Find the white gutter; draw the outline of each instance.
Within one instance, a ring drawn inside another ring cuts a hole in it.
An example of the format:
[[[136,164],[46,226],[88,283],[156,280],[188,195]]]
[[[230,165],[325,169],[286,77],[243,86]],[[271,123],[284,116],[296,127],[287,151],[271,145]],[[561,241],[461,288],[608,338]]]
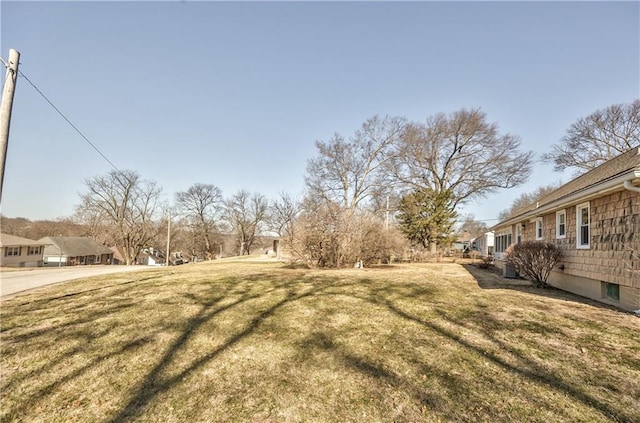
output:
[[[583,201],[587,201],[592,198],[601,196],[606,193],[618,189],[621,185],[628,190],[640,192],[640,187],[636,187],[631,184],[631,181],[640,177],[640,172],[636,171],[627,172],[623,175],[621,175],[602,184],[598,184],[584,190],[579,191],[562,198],[558,199],[540,207],[529,211],[500,223],[492,228],[494,229],[500,227],[508,226],[522,221],[531,217],[535,217],[576,204]]]
[[[632,185],[631,180],[634,178],[630,178],[632,179],[625,180],[623,185],[625,189],[630,190],[628,191],[640,192],[640,187],[635,187],[637,186]]]

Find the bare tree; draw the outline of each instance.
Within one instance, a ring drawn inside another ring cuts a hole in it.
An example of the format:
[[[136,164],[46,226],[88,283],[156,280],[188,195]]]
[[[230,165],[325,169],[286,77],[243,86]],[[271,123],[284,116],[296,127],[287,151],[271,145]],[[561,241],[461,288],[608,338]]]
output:
[[[263,195],[256,193],[249,193],[248,191],[242,190],[237,193],[225,201],[225,215],[228,223],[236,234],[238,247],[240,255],[249,254],[256,237],[261,232],[261,226],[267,221],[268,201]]]
[[[306,180],[308,191],[300,224],[300,242],[296,243],[298,253],[309,265],[340,267],[354,260],[359,263],[365,260],[365,246],[371,238],[363,235],[364,228],[372,230],[376,226],[366,222],[376,220],[365,211],[374,198],[383,198],[389,189],[385,171],[385,163],[391,160],[395,145],[403,136],[405,120],[400,118],[374,116],[363,123],[361,127],[347,140],[337,133],[327,142],[317,141],[318,156],[308,161]],[[370,258],[370,248],[366,248],[366,256]]]
[[[523,213],[529,209],[535,207],[536,203],[537,202],[561,186],[560,181],[549,185],[540,187],[529,193],[524,193],[514,200],[509,208],[500,212],[498,216],[499,220],[505,220]]]
[[[160,210],[159,201],[161,190],[154,181],[143,180],[137,172],[128,170],[124,171],[113,171],[105,175],[85,180],[87,192],[81,195],[81,203],[76,207],[77,215],[95,220],[99,219],[103,224],[111,229],[118,246],[123,248],[127,265],[132,264],[135,258],[139,253],[156,235],[158,229],[153,220]]]
[[[309,267],[328,267],[339,266],[339,235],[342,231],[341,209],[339,205],[323,199],[308,196],[303,200],[301,213],[295,224],[295,234],[289,246],[294,259],[303,263]]]
[[[288,193],[281,192],[278,199],[274,200],[271,204],[269,218],[271,229],[281,237],[285,237],[293,235],[295,221],[300,212],[300,204]]]
[[[467,214],[459,219],[457,232],[462,234],[466,233],[470,238],[477,238],[482,236],[489,231],[488,225],[484,221],[480,221],[476,220],[474,214]]]
[[[104,219],[102,212],[91,209],[84,209],[80,207],[76,207],[73,220],[79,223],[87,228],[87,235],[100,244],[113,246],[119,244],[116,228],[111,223]]]
[[[640,145],[640,101],[638,99],[629,104],[616,104],[595,112],[585,117],[580,118],[570,126],[565,135],[558,144],[553,145],[551,152],[542,156],[543,160],[554,164],[555,171],[563,171],[568,168],[575,170],[576,176],[598,166],[604,162],[632,148]]]
[[[300,203],[287,193],[281,192],[278,198],[271,203],[269,217],[270,229],[280,236],[280,242],[290,249],[292,248],[295,237],[295,225],[300,214],[301,208]],[[281,249],[279,246],[277,253],[279,258],[281,255]]]
[[[362,127],[347,141],[341,134],[335,134],[328,142],[316,141],[319,156],[308,161],[306,182],[310,195],[336,203],[345,209],[354,210],[365,200],[371,197],[375,191],[383,186],[383,164],[390,159],[389,155],[394,144],[398,142],[403,132],[405,120],[398,118],[374,116],[363,123]]]
[[[510,134],[499,134],[497,124],[486,122],[486,115],[478,109],[471,110],[463,109],[449,115],[439,114],[428,118],[425,123],[409,123],[391,162],[389,170],[399,182],[414,188],[428,188],[435,192],[451,191],[453,195],[453,207],[483,197],[501,188],[511,188],[526,182],[531,172],[533,153],[520,151],[520,138]]]
[[[216,225],[221,216],[223,209],[223,202],[220,188],[212,184],[206,184],[196,183],[190,187],[187,191],[176,193],[176,205],[179,212],[189,223],[192,226],[194,235],[203,241],[204,245],[203,251],[207,260],[211,259],[214,253],[211,237],[216,228]]]

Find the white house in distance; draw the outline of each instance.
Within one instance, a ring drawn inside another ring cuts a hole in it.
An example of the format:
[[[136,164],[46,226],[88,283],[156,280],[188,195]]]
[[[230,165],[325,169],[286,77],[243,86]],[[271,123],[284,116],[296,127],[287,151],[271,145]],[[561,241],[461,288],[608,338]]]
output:
[[[486,232],[481,236],[473,240],[472,244],[475,250],[479,252],[481,256],[488,256],[493,254],[494,242],[494,232]]]
[[[0,234],[0,266],[25,267],[34,267],[43,265],[43,252],[46,244],[42,242],[7,234]]]

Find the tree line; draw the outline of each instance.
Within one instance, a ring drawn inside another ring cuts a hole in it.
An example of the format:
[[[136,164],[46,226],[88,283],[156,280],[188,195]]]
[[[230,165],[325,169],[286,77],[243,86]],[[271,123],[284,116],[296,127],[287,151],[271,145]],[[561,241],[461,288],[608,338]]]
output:
[[[532,151],[523,151],[520,136],[500,132],[497,124],[489,121],[481,109],[462,109],[448,114],[438,113],[417,123],[399,117],[375,116],[368,119],[349,137],[337,133],[327,140],[316,141],[316,155],[308,160],[305,178],[306,189],[301,199],[284,192],[275,200],[242,189],[226,198],[215,184],[197,183],[175,195],[172,207],[161,202],[161,189],[154,181],[146,180],[133,170],[115,171],[86,180],[73,221],[84,224],[93,238],[122,247],[129,265],[143,248],[158,242],[171,214],[182,246],[198,257],[212,259],[220,252],[221,234],[232,234],[234,238],[233,254],[250,254],[258,237],[266,233],[276,234],[293,259],[312,267],[331,267],[389,261],[410,249],[435,253],[439,247],[449,244],[455,223],[460,221],[477,235],[487,228],[469,216],[458,216],[459,207],[501,190],[517,187],[529,179],[536,159]],[[554,164],[556,170],[573,169],[584,172],[640,143],[640,99],[630,104],[614,105],[579,119],[571,125],[566,134],[541,160]],[[506,218],[554,188],[549,186],[521,196],[499,217]]]

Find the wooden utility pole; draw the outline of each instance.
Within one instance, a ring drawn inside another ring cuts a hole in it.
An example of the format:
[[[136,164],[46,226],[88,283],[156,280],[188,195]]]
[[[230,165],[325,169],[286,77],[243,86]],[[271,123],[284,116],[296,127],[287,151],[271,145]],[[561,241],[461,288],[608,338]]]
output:
[[[2,195],[5,169],[10,125],[12,106],[15,90],[17,78],[20,53],[14,49],[10,49],[8,64],[6,62],[6,73],[0,108],[0,167],[0,200],[2,199]]]
[[[388,230],[389,228],[389,195],[387,195],[386,200],[386,214],[385,225],[385,229]]]
[[[169,267],[170,265],[170,235],[171,219],[171,215],[169,212],[168,221],[167,237],[166,258],[166,266]]]

